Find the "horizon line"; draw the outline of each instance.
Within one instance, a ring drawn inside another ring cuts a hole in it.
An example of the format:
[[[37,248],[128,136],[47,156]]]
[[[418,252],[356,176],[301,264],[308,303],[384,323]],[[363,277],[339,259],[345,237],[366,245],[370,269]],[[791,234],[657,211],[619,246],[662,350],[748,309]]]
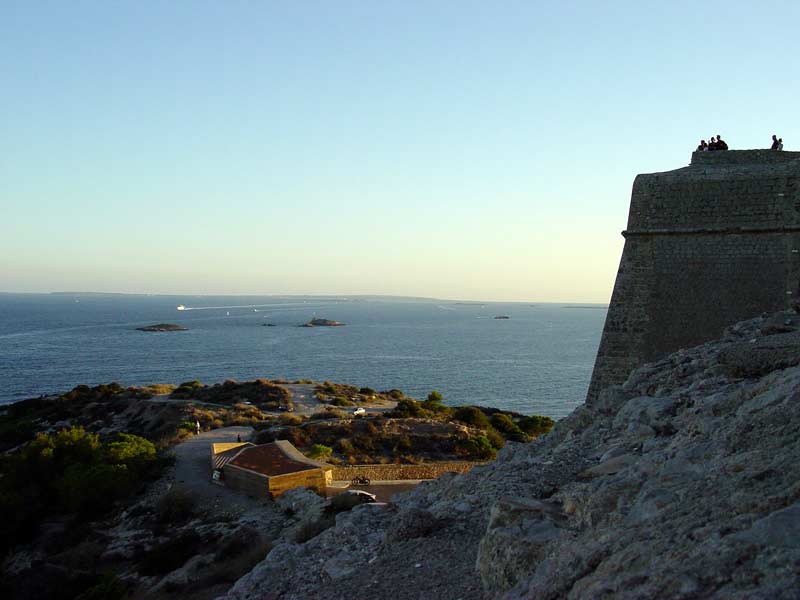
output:
[[[579,304],[608,306],[609,302],[565,300],[485,300],[445,298],[412,295],[367,293],[351,294],[309,293],[186,293],[164,292],[121,292],[99,291],[60,291],[56,290],[48,291],[10,291],[0,290],[0,295],[60,295],[133,296],[190,297],[263,297],[286,298],[311,298],[315,297],[334,298],[393,298],[475,304],[488,303],[525,303],[548,304]]]

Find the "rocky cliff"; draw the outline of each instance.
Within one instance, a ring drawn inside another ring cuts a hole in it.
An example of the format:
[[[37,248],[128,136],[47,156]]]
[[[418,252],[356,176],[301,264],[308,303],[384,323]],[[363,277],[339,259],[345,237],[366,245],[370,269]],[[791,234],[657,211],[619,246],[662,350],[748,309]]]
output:
[[[461,599],[482,598],[799,598],[800,578],[800,318],[791,312],[750,320],[729,328],[720,340],[678,352],[636,369],[622,386],[608,387],[557,425],[552,433],[531,444],[509,444],[494,463],[423,485],[387,506],[364,505],[337,517],[337,525],[303,544],[280,543],[226,595],[229,600],[368,597]]]

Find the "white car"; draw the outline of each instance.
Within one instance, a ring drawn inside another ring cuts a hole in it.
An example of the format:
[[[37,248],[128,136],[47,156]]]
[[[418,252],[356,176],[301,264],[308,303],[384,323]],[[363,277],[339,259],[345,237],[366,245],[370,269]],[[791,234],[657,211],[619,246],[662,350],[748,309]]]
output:
[[[366,414],[366,410],[362,407],[358,407],[353,411],[353,415],[356,416],[362,416]]]

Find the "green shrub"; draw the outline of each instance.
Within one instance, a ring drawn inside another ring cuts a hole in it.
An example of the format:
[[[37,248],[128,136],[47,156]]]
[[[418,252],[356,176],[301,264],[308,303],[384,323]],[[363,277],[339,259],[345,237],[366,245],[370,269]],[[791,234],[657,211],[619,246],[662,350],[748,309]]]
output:
[[[404,396],[404,395],[402,391],[398,389],[392,389],[385,393],[392,398],[396,400],[401,400]]]
[[[336,396],[331,403],[333,406],[344,407],[349,407],[355,405],[349,399],[343,396]]]
[[[460,440],[457,443],[458,448],[472,458],[483,460],[489,460],[495,458],[497,452],[487,437],[483,435],[479,435],[465,440]]]
[[[554,427],[554,422],[550,417],[535,415],[534,415],[521,418],[517,424],[520,429],[529,435],[535,437],[549,432]]]
[[[154,445],[149,441],[144,438],[130,434],[124,433],[118,433],[106,446],[107,461],[112,464],[116,464],[123,465],[134,473],[140,473],[150,465],[156,458],[156,450]]]
[[[521,442],[526,442],[530,441],[530,437],[518,427],[508,415],[501,413],[496,413],[491,416],[490,421],[491,425],[507,439],[512,441]]]
[[[422,407],[421,407],[419,402],[409,398],[400,399],[394,410],[390,411],[390,416],[396,418],[405,418],[420,417],[423,413]]]
[[[365,395],[369,396],[374,395],[377,393],[374,389],[367,387],[361,387],[359,390],[359,394]]]
[[[454,410],[453,418],[468,425],[487,430],[490,424],[486,416],[479,408],[472,406],[463,406]]]
[[[79,426],[47,434],[40,434],[19,452],[1,457],[3,475],[0,479],[0,509],[7,514],[14,514],[14,519],[5,519],[0,527],[0,552],[36,533],[38,524],[50,514],[73,513],[82,519],[99,517],[117,501],[130,495],[147,479],[164,466],[163,461],[157,460],[154,446],[142,437],[122,433],[103,445],[96,434],[88,433]]]
[[[443,400],[442,394],[436,390],[432,390],[427,397],[426,402],[433,404],[437,404],[442,402]]]
[[[308,454],[309,458],[324,460],[329,457],[332,453],[332,448],[322,444],[314,444]]]
[[[490,427],[486,432],[486,436],[493,448],[500,450],[504,446],[506,442],[506,438],[500,433],[495,429]]]

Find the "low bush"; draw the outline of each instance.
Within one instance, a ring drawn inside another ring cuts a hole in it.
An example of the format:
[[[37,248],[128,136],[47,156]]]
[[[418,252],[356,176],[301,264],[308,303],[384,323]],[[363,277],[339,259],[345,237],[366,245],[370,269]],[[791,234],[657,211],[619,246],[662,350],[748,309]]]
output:
[[[309,451],[308,456],[313,459],[317,459],[324,460],[330,457],[333,450],[328,446],[321,444],[314,444]]]
[[[332,406],[345,407],[349,407],[355,404],[347,398],[343,396],[336,396],[331,402]]]
[[[154,395],[159,395],[168,394],[172,393],[175,389],[177,389],[175,385],[171,384],[153,384],[138,388]]]
[[[342,411],[327,406],[326,410],[317,412],[312,414],[311,419],[314,420],[323,420],[340,419],[344,419],[348,417],[348,415]]]
[[[281,425],[292,426],[300,425],[303,421],[303,417],[299,415],[288,413],[279,416],[278,421]]]
[[[511,441],[522,442],[526,442],[530,441],[530,437],[524,432],[520,428],[508,415],[501,413],[495,413],[490,417],[490,422],[493,427],[502,434],[502,436]]]
[[[480,460],[488,460],[496,458],[496,451],[489,440],[484,434],[466,439],[457,441],[457,448],[466,456]]]
[[[547,433],[554,427],[554,421],[550,417],[535,415],[524,417],[517,422],[518,427],[524,432],[533,437]]]
[[[422,416],[423,410],[419,402],[412,399],[405,398],[400,400],[394,410],[389,412],[388,416],[395,418],[413,418]]]
[[[472,406],[465,406],[455,409],[453,415],[454,419],[466,424],[472,426],[482,429],[486,429],[490,426],[489,421],[484,413],[479,408]]]
[[[489,441],[492,447],[498,450],[504,447],[506,440],[503,435],[493,428],[489,428],[485,433],[486,437]]]
[[[336,448],[339,453],[346,456],[355,453],[355,449],[350,439],[346,438],[340,438],[336,443]]]

